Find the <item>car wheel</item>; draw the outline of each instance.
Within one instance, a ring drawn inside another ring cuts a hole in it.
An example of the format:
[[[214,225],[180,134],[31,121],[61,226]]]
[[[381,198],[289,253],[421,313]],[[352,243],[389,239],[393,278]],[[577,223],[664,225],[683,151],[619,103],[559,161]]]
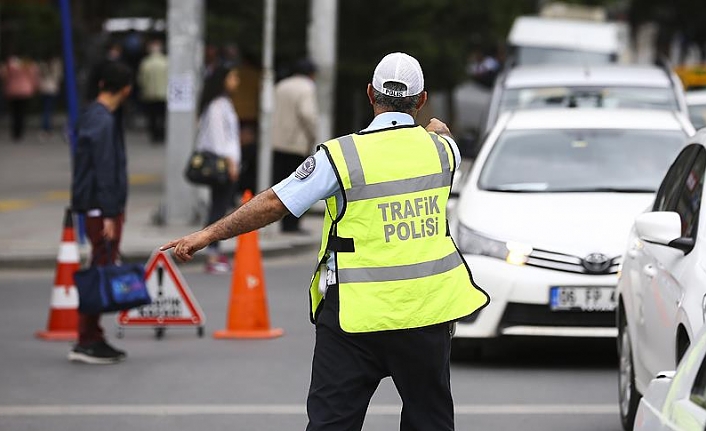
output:
[[[624,431],[632,431],[639,400],[641,396],[635,387],[634,364],[632,354],[632,348],[626,319],[621,317],[620,322],[618,337],[619,369],[619,406],[621,421]]]

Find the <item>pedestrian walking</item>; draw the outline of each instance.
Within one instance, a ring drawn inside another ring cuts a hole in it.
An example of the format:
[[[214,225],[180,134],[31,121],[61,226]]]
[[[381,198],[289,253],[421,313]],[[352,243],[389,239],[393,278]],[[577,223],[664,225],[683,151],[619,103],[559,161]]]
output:
[[[88,77],[86,90],[85,92],[87,100],[90,103],[96,99],[100,90],[100,82],[104,69],[114,62],[123,62],[123,49],[121,44],[116,41],[112,41],[108,46],[103,57],[96,63],[95,63],[91,69]]]
[[[89,105],[78,121],[76,128],[77,143],[73,166],[72,187],[72,210],[86,215],[86,232],[91,245],[91,265],[105,265],[115,263],[119,254],[128,191],[127,164],[123,124],[115,113],[129,96],[132,89],[132,72],[129,67],[119,62],[113,62],[104,66],[99,83],[99,92],[95,101]],[[95,364],[108,364],[118,362],[126,357],[126,353],[113,347],[106,342],[100,323],[101,314],[87,315],[79,312],[78,341],[69,354],[69,360]]]
[[[158,40],[153,40],[148,46],[148,55],[140,62],[137,80],[141,90],[142,100],[146,111],[150,136],[153,143],[163,142],[165,137],[165,126],[166,102],[168,75],[168,60],[163,51],[163,46],[162,42]]]
[[[4,93],[9,105],[11,117],[11,137],[16,142],[20,142],[24,136],[26,123],[26,112],[31,99],[35,96],[38,85],[38,72],[36,64],[32,60],[14,55],[9,55],[5,63],[0,68],[0,77],[4,83]]]
[[[232,100],[238,115],[240,122],[241,162],[241,169],[238,180],[238,192],[257,190],[257,160],[258,144],[257,140],[259,128],[259,107],[262,72],[250,53],[245,52],[238,68],[241,84]]]
[[[38,66],[39,74],[39,91],[42,107],[42,129],[45,133],[49,133],[53,131],[53,115],[58,97],[60,92],[63,75],[63,66],[62,59],[55,55],[47,58],[39,62]]]
[[[208,226],[223,217],[228,209],[233,206],[240,168],[241,155],[240,136],[238,117],[232,102],[232,95],[238,90],[240,83],[238,69],[234,68],[229,69],[220,67],[213,71],[206,80],[199,105],[199,123],[197,137],[196,149],[200,151],[208,151],[226,159],[230,181],[225,184],[215,184],[210,186],[210,204],[207,222]],[[213,241],[208,248],[208,255],[206,265],[206,272],[213,273],[225,273],[231,270],[227,257],[220,250],[218,241]]]
[[[450,383],[450,347],[453,322],[487,305],[489,298],[473,281],[468,268],[449,235],[446,208],[453,174],[460,163],[460,153],[445,123],[433,118],[425,128],[415,124],[416,115],[427,99],[421,65],[412,57],[402,53],[392,53],[381,59],[366,90],[375,116],[367,129],[323,143],[288,178],[260,194],[233,213],[204,229],[161,246],[164,251],[173,247],[176,258],[185,262],[211,241],[233,237],[272,223],[287,214],[300,216],[319,199],[326,199],[322,245],[318,255],[319,262],[310,286],[310,317],[317,327],[307,408],[309,422],[306,431],[361,430],[368,405],[381,379],[391,376],[402,400],[400,431],[453,431],[454,415]]]
[[[315,67],[311,61],[304,59],[296,63],[294,75],[278,82],[275,88],[275,104],[272,123],[273,169],[273,184],[284,179],[311,154],[316,141],[318,124],[318,111],[314,79]],[[300,228],[298,218],[287,214],[282,220],[281,231],[287,233],[305,233]]]

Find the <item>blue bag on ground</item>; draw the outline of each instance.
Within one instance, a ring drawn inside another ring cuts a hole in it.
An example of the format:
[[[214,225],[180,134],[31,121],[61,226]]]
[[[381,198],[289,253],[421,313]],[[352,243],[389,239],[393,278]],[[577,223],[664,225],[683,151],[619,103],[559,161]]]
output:
[[[74,279],[79,295],[79,312],[85,314],[96,314],[126,310],[151,303],[151,299],[144,280],[144,267],[139,264],[125,264],[121,265],[92,266],[74,273]]]

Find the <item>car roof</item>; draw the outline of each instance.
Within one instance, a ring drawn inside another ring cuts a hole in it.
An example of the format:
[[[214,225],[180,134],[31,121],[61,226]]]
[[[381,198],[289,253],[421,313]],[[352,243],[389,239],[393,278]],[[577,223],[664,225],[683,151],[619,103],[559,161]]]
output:
[[[614,23],[539,17],[531,16],[522,16],[515,19],[508,37],[508,41],[511,45],[556,48],[597,52],[613,53],[619,50],[619,25]]]
[[[605,86],[628,87],[657,87],[668,88],[672,86],[669,75],[662,69],[656,66],[648,65],[610,65],[578,66],[563,66],[537,65],[535,66],[519,66],[509,71],[505,79],[504,87],[511,88],[571,86]]]
[[[693,91],[687,91],[685,95],[686,99],[687,105],[697,105],[706,104],[706,90],[697,90]]]
[[[682,122],[677,118],[677,114],[671,111],[629,109],[587,108],[575,109],[567,108],[561,109],[548,109],[520,110],[502,115],[506,117],[505,130],[557,129],[620,129],[665,130],[680,130],[689,133]]]

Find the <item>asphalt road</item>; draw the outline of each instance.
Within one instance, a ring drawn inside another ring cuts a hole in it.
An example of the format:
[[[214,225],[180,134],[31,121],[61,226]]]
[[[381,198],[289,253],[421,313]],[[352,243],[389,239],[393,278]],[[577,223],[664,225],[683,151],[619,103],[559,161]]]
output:
[[[0,431],[30,430],[228,430],[303,430],[306,424],[305,407],[313,344],[313,328],[308,321],[306,287],[314,260],[313,251],[300,256],[272,258],[265,262],[267,288],[272,326],[284,328],[285,336],[272,340],[214,340],[210,334],[224,325],[231,277],[202,274],[200,267],[183,267],[184,276],[207,315],[206,337],[198,338],[194,329],[168,330],[163,340],[156,340],[152,330],[129,329],[122,340],[116,340],[114,318],[108,315],[103,321],[112,341],[129,352],[128,361],[114,366],[91,366],[67,362],[68,343],[39,341],[33,337],[34,331],[45,328],[53,271],[0,271]],[[616,352],[613,343],[579,340],[558,343],[548,339],[502,344],[480,362],[454,361],[451,375],[459,430],[507,430],[618,431]],[[363,430],[377,431],[398,429],[401,403],[389,379],[384,380],[374,398]]]

